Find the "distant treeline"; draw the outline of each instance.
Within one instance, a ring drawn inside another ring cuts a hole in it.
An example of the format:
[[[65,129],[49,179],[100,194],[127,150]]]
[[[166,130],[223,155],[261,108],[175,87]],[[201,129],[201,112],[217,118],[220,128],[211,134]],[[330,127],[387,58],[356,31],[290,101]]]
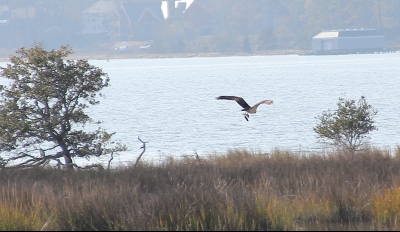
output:
[[[202,25],[190,23],[185,17],[172,17],[162,22],[163,28],[154,40],[153,53],[182,52],[235,51],[239,49],[254,49],[263,50],[286,49],[300,49],[307,50],[311,48],[311,38],[322,30],[341,29],[376,29],[386,36],[386,47],[400,47],[400,1],[396,0],[257,0],[248,1],[238,0],[194,0],[194,4],[198,4],[204,11],[196,11],[201,13],[206,11],[212,19]],[[33,7],[40,13],[36,18],[19,22],[13,26],[12,33],[0,33],[0,54],[22,46],[30,46],[35,40],[44,41],[45,45],[56,48],[63,44],[69,44],[76,48],[88,48],[88,44],[79,36],[82,27],[80,13],[98,1],[96,0],[0,0],[0,20],[3,19],[5,6],[12,10]],[[115,43],[129,40],[129,38],[111,39],[100,41],[107,48],[113,47]],[[13,38],[10,43],[5,43],[8,38]],[[89,46],[99,46],[95,43],[90,43]],[[116,4],[123,1],[115,0]],[[129,2],[134,0],[124,0]]]

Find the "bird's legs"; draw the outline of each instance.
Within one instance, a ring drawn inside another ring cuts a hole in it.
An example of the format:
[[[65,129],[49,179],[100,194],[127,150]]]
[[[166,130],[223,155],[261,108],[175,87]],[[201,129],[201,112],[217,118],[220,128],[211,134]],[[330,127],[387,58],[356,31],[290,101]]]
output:
[[[249,114],[247,113],[245,113],[243,114],[245,119],[248,121],[249,121]]]

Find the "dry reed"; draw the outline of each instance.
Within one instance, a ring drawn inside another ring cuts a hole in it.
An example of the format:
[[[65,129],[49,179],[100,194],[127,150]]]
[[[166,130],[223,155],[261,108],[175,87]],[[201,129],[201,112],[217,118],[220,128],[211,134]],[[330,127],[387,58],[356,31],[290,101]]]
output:
[[[38,168],[22,170],[0,170],[0,229],[5,230],[334,230],[396,230],[400,229],[400,169],[399,148],[392,155],[390,151],[371,148],[364,153],[353,156],[338,152],[328,151],[310,154],[301,154],[278,150],[266,153],[243,150],[230,150],[224,155],[211,155],[199,159],[193,158],[170,158],[159,164],[141,163],[134,168],[130,166],[122,167],[112,170],[82,170],[76,171],[58,170],[51,168]]]

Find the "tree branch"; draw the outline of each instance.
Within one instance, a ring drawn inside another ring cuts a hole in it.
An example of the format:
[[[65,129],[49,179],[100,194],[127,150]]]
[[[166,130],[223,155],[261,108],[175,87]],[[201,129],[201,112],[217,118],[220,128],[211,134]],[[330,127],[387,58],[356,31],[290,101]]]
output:
[[[114,158],[113,155],[114,152],[111,152],[111,157],[109,161],[108,162],[107,170],[111,169],[110,168],[111,162],[113,159]]]
[[[143,150],[136,160],[135,165],[134,163],[134,168],[136,167],[139,162],[139,161],[144,153],[146,148],[145,144],[149,142],[145,142],[143,141],[138,137],[138,139],[141,143],[142,142],[143,146],[139,149],[143,149]]]

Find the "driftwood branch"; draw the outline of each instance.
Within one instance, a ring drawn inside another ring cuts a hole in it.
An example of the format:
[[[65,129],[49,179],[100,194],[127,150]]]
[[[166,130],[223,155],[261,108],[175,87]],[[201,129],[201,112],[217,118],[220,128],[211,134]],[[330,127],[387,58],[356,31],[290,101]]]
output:
[[[74,163],[62,163],[59,159],[64,157],[63,152],[58,152],[50,155],[46,154],[46,151],[50,151],[56,147],[52,147],[47,149],[41,149],[41,148],[30,150],[21,151],[14,156],[8,158],[4,158],[0,157],[0,169],[10,169],[27,168],[31,168],[39,166],[46,166],[51,162],[55,160],[57,168],[63,168],[67,167],[71,168],[88,169],[95,168],[104,169],[105,167],[100,164],[95,164],[83,166],[80,166]],[[111,156],[108,162],[107,168],[110,169],[111,165],[111,162],[114,158],[114,153],[122,150],[125,148],[109,149],[103,154],[110,154]],[[79,153],[75,152],[71,157],[83,157]],[[101,156],[94,154],[86,154],[85,157],[96,156]],[[31,155],[30,153],[38,152],[40,153],[37,155]],[[21,163],[15,164],[13,163],[19,161]],[[144,143],[140,138],[138,139],[143,143]],[[78,151],[75,148],[74,151]]]
[[[199,161],[200,160],[200,156],[198,155],[197,151],[194,151],[196,160]]]
[[[1,160],[0,165],[0,169],[12,169],[25,168],[29,168],[36,167],[41,165],[45,166],[46,165],[52,160],[54,160],[60,157],[60,156],[56,154],[56,155],[45,156],[43,152],[41,150],[41,157],[37,157],[30,155],[26,153],[21,153],[17,156],[6,159],[0,159]],[[7,166],[10,162],[21,159],[24,159],[22,158],[26,158],[28,159],[18,164],[11,166]]]
[[[24,152],[21,152],[18,156],[5,159],[0,158],[0,169],[10,169],[27,168],[31,168],[36,167],[42,165],[44,166],[48,164],[52,161],[56,161],[58,165],[55,165],[59,168],[64,167],[71,167],[69,166],[75,167],[81,169],[85,169],[98,168],[103,169],[102,165],[98,164],[88,165],[84,166],[80,166],[73,163],[69,164],[64,164],[58,159],[64,156],[62,154],[61,152],[53,155],[46,155],[43,150],[40,149],[40,157],[38,157],[28,154]],[[18,164],[10,166],[7,166],[10,162],[18,160],[23,158],[28,159]],[[109,164],[111,161],[110,159]]]
[[[114,158],[113,155],[114,152],[111,152],[111,156],[110,154],[111,157],[109,161],[108,162],[107,170],[109,170],[111,165],[111,162],[113,159]]]
[[[138,140],[143,144],[141,148],[139,149],[143,149],[143,150],[136,160],[135,165],[134,163],[134,167],[136,167],[140,160],[142,156],[145,152],[146,147],[146,143],[149,143],[147,142],[142,141],[138,136]]]

